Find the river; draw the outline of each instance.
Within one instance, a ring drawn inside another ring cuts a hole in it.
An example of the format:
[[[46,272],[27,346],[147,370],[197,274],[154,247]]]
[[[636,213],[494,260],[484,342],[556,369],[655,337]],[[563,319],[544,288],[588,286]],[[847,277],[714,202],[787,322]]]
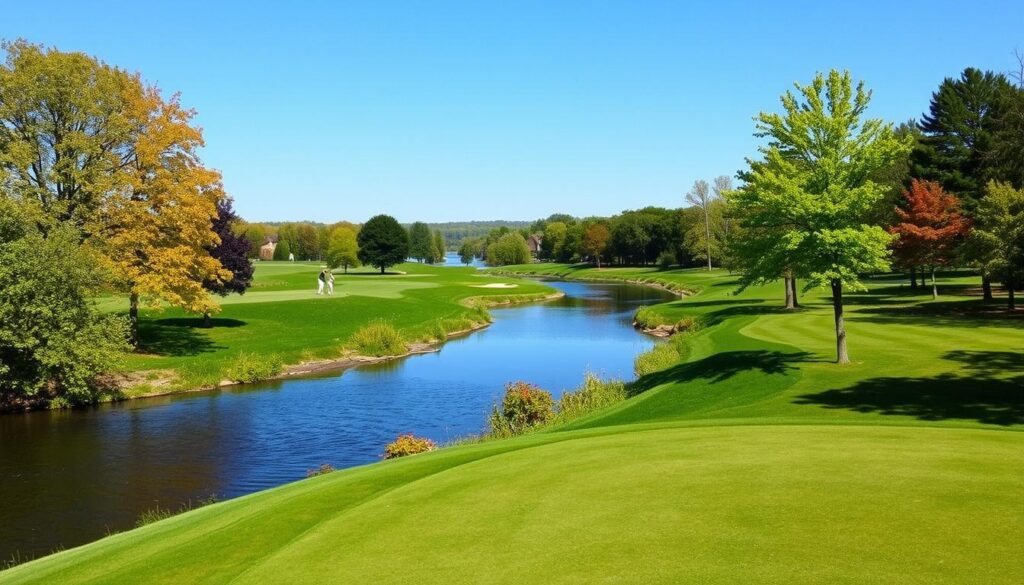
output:
[[[41,556],[59,548],[69,548],[133,526],[140,513],[158,506],[175,509],[184,502],[209,497],[230,498],[301,479],[307,471],[327,462],[338,469],[378,461],[384,445],[400,433],[410,432],[442,442],[482,431],[489,408],[500,398],[505,382],[522,379],[539,385],[556,395],[578,386],[587,370],[605,377],[632,378],[632,359],[654,343],[631,327],[631,316],[638,306],[668,300],[669,293],[635,285],[552,282],[567,295],[554,301],[493,310],[494,323],[486,329],[448,342],[438,351],[314,378],[297,379],[104,405],[87,409],[0,415],[0,558]]]

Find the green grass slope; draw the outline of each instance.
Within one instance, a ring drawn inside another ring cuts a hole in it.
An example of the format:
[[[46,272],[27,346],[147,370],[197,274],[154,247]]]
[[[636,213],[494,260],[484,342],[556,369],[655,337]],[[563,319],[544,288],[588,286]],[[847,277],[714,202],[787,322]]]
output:
[[[780,310],[781,286],[761,287],[735,295],[733,278],[721,272],[626,269],[611,277],[631,280],[656,276],[695,294],[655,308],[668,319],[696,318],[703,326],[688,334],[681,363],[639,379],[635,397],[567,425],[514,439],[470,444],[330,474],[208,507],[1,572],[1,583],[237,582],[508,583],[628,582],[775,583],[1024,583],[1024,432],[1024,321],[974,297],[972,279],[953,275],[943,280],[943,298],[914,294],[897,279],[874,279],[869,292],[850,296],[849,319],[852,365],[832,365],[830,308],[825,297],[807,293],[800,311]],[[609,278],[609,272],[545,265],[586,278]]]

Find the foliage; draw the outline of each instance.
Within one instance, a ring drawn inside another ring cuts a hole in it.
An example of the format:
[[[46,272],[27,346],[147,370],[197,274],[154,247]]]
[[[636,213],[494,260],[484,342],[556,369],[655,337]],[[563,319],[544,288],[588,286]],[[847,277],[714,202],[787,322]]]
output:
[[[6,64],[0,66],[0,179],[6,173],[5,190],[27,207],[44,234],[56,223],[69,222],[85,237],[94,230],[98,212],[109,194],[127,187],[129,173],[124,164],[133,149],[133,129],[139,122],[128,103],[143,91],[140,79],[81,53],[66,53],[21,41],[3,45],[7,55]]]
[[[500,437],[520,435],[532,428],[541,426],[550,420],[554,413],[554,402],[549,392],[526,382],[519,381],[507,384],[500,409],[496,405],[488,418],[492,436]]]
[[[894,253],[903,266],[925,265],[932,268],[933,280],[935,267],[948,265],[955,257],[956,247],[970,230],[970,222],[961,215],[959,201],[955,196],[946,193],[938,182],[914,179],[909,190],[903,191],[903,204],[895,209],[899,223],[890,228],[890,232],[899,238],[893,243]]]
[[[226,378],[234,382],[245,383],[253,383],[272,378],[283,372],[283,363],[279,356],[272,354],[258,354],[241,351],[225,372]]]
[[[972,212],[983,195],[985,182],[999,178],[991,152],[993,145],[993,134],[1002,115],[1002,104],[1000,97],[1011,89],[1009,83],[1003,75],[967,67],[958,78],[946,78],[932,96],[928,112],[922,117],[920,128],[923,133],[911,156],[911,171],[913,176],[939,182],[946,191],[953,193],[962,199],[968,211]]]
[[[358,258],[364,264],[377,267],[383,275],[386,268],[404,261],[409,255],[409,237],[407,232],[393,217],[386,215],[377,215],[366,222],[359,232],[357,239],[359,249]]]
[[[796,85],[799,96],[788,91],[781,99],[785,114],[760,113],[756,135],[770,139],[760,150],[764,159],[751,162],[744,187],[729,194],[730,204],[749,230],[746,240],[734,248],[743,259],[743,285],[774,280],[787,271],[794,271],[811,286],[829,286],[833,290],[837,345],[837,362],[848,362],[842,312],[842,289],[863,290],[860,273],[888,270],[888,245],[892,237],[880,227],[865,224],[866,219],[885,191],[868,178],[872,172],[889,163],[909,148],[909,143],[895,137],[891,125],[877,119],[861,120],[871,98],[861,83],[854,89],[849,73],[832,72],[826,77],[818,73],[809,86]]]
[[[287,240],[279,240],[274,249],[273,260],[278,261],[288,261],[291,254],[291,247]]]
[[[213,223],[213,231],[219,238],[219,244],[208,248],[208,253],[215,259],[219,261],[222,267],[231,273],[231,277],[224,280],[209,280],[204,283],[204,287],[211,292],[221,295],[232,293],[242,294],[251,286],[254,269],[249,259],[251,246],[249,240],[235,231],[234,226],[238,219],[233,209],[231,198],[223,197],[217,203],[217,216]]]
[[[659,254],[656,263],[661,270],[669,270],[674,264],[678,262],[677,258],[674,252],[666,250]]]
[[[50,401],[55,405],[90,403],[99,397],[98,375],[121,368],[123,352],[127,350],[127,324],[123,318],[98,311],[87,298],[102,284],[105,275],[98,268],[96,259],[78,245],[79,235],[69,223],[52,228],[48,238],[27,225],[17,234],[17,220],[12,217],[14,209],[8,200],[0,198],[0,275],[0,403],[11,405],[23,402],[29,404]]]
[[[394,325],[384,320],[375,320],[361,327],[350,337],[348,345],[360,355],[366,356],[379,357],[402,355],[407,352],[408,348],[402,335]]]
[[[604,254],[611,236],[607,226],[603,223],[595,222],[589,225],[584,229],[580,247],[580,255],[583,257],[590,257],[600,268],[601,262],[601,255]]]
[[[401,434],[393,441],[385,446],[385,450],[383,456],[384,459],[393,459],[435,450],[437,447],[436,443],[429,438],[417,437],[411,434]]]
[[[472,264],[473,261],[477,254],[477,250],[471,241],[465,241],[460,247],[458,251],[461,263],[468,265]]]
[[[409,257],[421,262],[426,260],[429,264],[434,254],[433,250],[432,235],[428,226],[422,222],[414,222],[409,229]]]
[[[359,250],[356,231],[349,227],[342,226],[332,230],[328,237],[329,241],[326,259],[329,266],[333,268],[342,267],[347,274],[349,266],[356,267],[360,266],[359,255]]]
[[[992,182],[988,185],[986,195],[979,205],[975,228],[972,234],[973,258],[980,263],[986,271],[992,274],[1006,286],[1010,294],[1009,303],[1011,309],[1015,307],[1014,294],[1024,282],[1024,189],[1015,189],[1007,183]]]
[[[433,232],[432,255],[432,263],[437,263],[444,262],[446,254],[446,247],[444,238],[441,232],[438,230]]]
[[[487,263],[493,266],[497,266],[519,264],[524,264],[530,262],[530,253],[525,240],[521,234],[512,232],[502,235],[498,241],[487,247]]]

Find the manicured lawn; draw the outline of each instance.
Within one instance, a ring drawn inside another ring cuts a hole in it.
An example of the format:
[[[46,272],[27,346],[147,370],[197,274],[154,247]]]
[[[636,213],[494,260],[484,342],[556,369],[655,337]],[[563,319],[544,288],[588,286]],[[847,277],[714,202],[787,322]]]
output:
[[[274,355],[286,364],[339,357],[348,338],[361,326],[378,318],[397,326],[410,341],[430,338],[445,320],[484,319],[486,315],[464,303],[471,297],[501,298],[511,295],[542,295],[553,291],[534,282],[517,280],[515,288],[480,288],[487,283],[514,282],[510,279],[480,276],[475,269],[439,267],[407,264],[393,268],[405,274],[361,270],[336,275],[335,296],[316,296],[317,263],[258,262],[253,286],[245,294],[218,298],[224,310],[213,318],[213,328],[202,328],[201,319],[176,310],[143,311],[140,326],[142,351],[128,358],[128,368],[133,371],[149,371],[163,375],[173,371],[172,388],[187,389],[217,383],[240,354]],[[102,305],[114,311],[126,307],[124,299],[105,299]],[[150,390],[144,385],[135,392]]]
[[[563,582],[852,583],[1024,583],[1024,412],[1024,320],[972,295],[977,280],[961,274],[943,278],[944,296],[932,303],[929,292],[911,293],[901,279],[872,279],[869,292],[851,296],[848,311],[852,365],[833,365],[831,308],[820,292],[803,295],[800,311],[781,310],[781,285],[753,288],[735,296],[735,279],[720,271],[593,270],[546,264],[527,268],[590,278],[658,278],[695,294],[656,308],[672,319],[697,317],[703,328],[688,334],[682,362],[638,380],[639,395],[563,427],[508,440],[463,445],[424,455],[338,472],[204,508],[0,573],[0,582],[186,582],[559,583]],[[403,291],[403,299],[438,289],[422,288]]]

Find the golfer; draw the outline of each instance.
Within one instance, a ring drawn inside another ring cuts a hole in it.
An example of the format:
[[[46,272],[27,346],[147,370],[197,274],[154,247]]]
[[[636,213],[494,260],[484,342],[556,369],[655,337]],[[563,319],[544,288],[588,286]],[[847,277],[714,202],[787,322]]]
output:
[[[318,275],[318,286],[317,295],[322,295],[324,291],[325,284],[327,280],[325,274],[327,269],[322,269]]]
[[[335,280],[333,274],[333,272],[328,269],[326,272],[327,280],[326,280],[328,295],[333,295],[334,289],[334,284]]]

